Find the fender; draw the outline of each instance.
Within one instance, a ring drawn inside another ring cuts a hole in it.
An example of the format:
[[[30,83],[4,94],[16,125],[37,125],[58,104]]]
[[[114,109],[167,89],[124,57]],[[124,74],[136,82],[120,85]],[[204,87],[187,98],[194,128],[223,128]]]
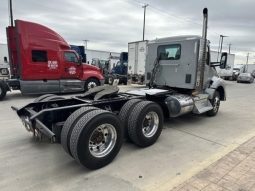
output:
[[[90,78],[95,78],[99,80],[104,80],[104,76],[100,73],[101,72],[88,70],[86,71],[87,70],[83,71],[83,75],[81,80],[84,80],[85,81]]]
[[[85,64],[83,64],[83,73],[81,77],[83,78],[81,80],[85,81],[90,78],[95,78],[99,80],[104,80],[104,77],[101,70],[97,67],[91,65]]]
[[[210,82],[210,86],[207,88],[206,88],[205,92],[209,94],[209,99],[212,99],[214,94],[216,90],[220,93],[220,100],[224,101],[226,100],[226,96],[225,85],[224,80],[221,79],[221,78],[214,76],[213,76]]]

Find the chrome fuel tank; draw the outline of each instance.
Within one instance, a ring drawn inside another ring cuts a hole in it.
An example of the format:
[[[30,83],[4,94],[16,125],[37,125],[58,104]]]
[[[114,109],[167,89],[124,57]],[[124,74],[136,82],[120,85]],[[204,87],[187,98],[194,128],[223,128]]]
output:
[[[166,98],[165,100],[165,104],[166,104],[169,111],[170,118],[171,117],[175,117],[188,113],[192,111],[194,107],[194,102],[192,97],[187,95],[179,94],[175,95],[172,95]]]

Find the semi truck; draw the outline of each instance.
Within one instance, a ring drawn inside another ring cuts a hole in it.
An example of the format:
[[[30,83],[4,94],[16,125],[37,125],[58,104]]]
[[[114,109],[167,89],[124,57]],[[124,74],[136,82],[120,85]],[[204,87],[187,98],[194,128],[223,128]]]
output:
[[[131,90],[125,93],[119,92],[118,86],[102,86],[91,89],[85,93],[80,95],[67,98],[62,98],[55,95],[44,95],[36,99],[32,102],[20,108],[13,106],[12,109],[16,111],[19,117],[27,130],[33,133],[35,137],[42,139],[48,138],[51,142],[61,143],[66,153],[82,165],[90,169],[97,169],[105,166],[111,162],[117,155],[121,147],[125,137],[139,147],[147,147],[155,143],[159,137],[162,131],[164,119],[177,117],[188,113],[201,114],[207,114],[207,116],[216,116],[219,110],[221,101],[226,100],[226,95],[224,81],[218,77],[215,67],[218,66],[223,70],[226,66],[227,55],[222,53],[220,62],[210,62],[210,43],[207,38],[208,11],[206,7],[203,11],[203,31],[202,36],[186,36],[172,37],[148,41],[145,71],[148,87],[144,88]]]
[[[0,100],[6,96],[6,92],[13,90],[20,90],[22,94],[35,94],[58,93],[81,92],[103,84],[104,78],[100,69],[90,65],[82,63],[82,58],[78,55],[76,51],[72,50],[66,41],[58,34],[54,31],[40,24],[19,20],[15,20],[15,26],[11,26],[7,27],[7,38],[10,68],[11,72],[11,78],[6,80],[0,80]]]

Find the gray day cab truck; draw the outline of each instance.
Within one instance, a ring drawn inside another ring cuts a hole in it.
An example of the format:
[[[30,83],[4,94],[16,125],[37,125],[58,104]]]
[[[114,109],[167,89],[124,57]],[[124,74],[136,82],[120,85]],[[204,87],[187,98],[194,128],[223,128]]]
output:
[[[218,77],[215,69],[216,65],[225,68],[227,59],[226,54],[221,56],[221,63],[216,63],[210,62],[210,47],[207,38],[207,8],[203,10],[204,20],[203,33],[202,37],[196,36],[185,36],[160,39],[148,42],[148,52],[146,60],[146,81],[149,88],[137,89],[124,93],[118,93],[118,86],[106,86],[96,87],[81,95],[68,98],[63,98],[53,95],[44,95],[21,108],[12,107],[17,113],[27,130],[32,132],[37,137],[41,138],[46,137],[53,142],[57,142],[61,143],[65,151],[79,163],[88,168],[93,169],[98,169],[110,163],[118,153],[123,143],[124,137],[126,137],[139,147],[147,147],[155,143],[159,137],[162,131],[164,118],[177,117],[189,113],[202,114],[206,113],[209,116],[215,116],[218,112],[220,106],[220,102],[226,100],[226,95],[223,80]]]

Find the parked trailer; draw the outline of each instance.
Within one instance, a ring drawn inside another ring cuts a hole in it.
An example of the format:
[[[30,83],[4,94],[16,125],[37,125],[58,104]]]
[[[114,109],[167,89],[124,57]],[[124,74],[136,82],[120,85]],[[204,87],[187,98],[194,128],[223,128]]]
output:
[[[142,41],[132,42],[128,43],[128,75],[132,82],[133,83],[144,83],[145,77],[145,68],[146,62],[147,48],[148,40],[144,40],[146,41]]]
[[[176,117],[189,113],[201,114],[205,113],[209,116],[215,116],[218,112],[220,105],[220,101],[226,100],[223,80],[217,77],[215,67],[218,66],[225,69],[226,65],[227,55],[221,55],[221,63],[210,63],[209,41],[207,39],[207,9],[205,8],[203,12],[204,18],[203,37],[195,36],[185,36],[160,39],[155,40],[148,43],[148,51],[145,70],[149,88],[138,89],[123,93],[118,93],[118,88],[115,86],[106,86],[96,87],[81,95],[66,99],[53,95],[45,95],[38,98],[33,102],[28,104],[20,109],[12,107],[17,113],[27,130],[32,132],[38,138],[47,137],[53,142],[60,142],[66,152],[78,162],[90,169],[98,169],[110,163],[118,153],[122,145],[124,136],[128,137],[133,143],[140,147],[146,147],[155,143],[160,135],[163,127],[163,118]]]

